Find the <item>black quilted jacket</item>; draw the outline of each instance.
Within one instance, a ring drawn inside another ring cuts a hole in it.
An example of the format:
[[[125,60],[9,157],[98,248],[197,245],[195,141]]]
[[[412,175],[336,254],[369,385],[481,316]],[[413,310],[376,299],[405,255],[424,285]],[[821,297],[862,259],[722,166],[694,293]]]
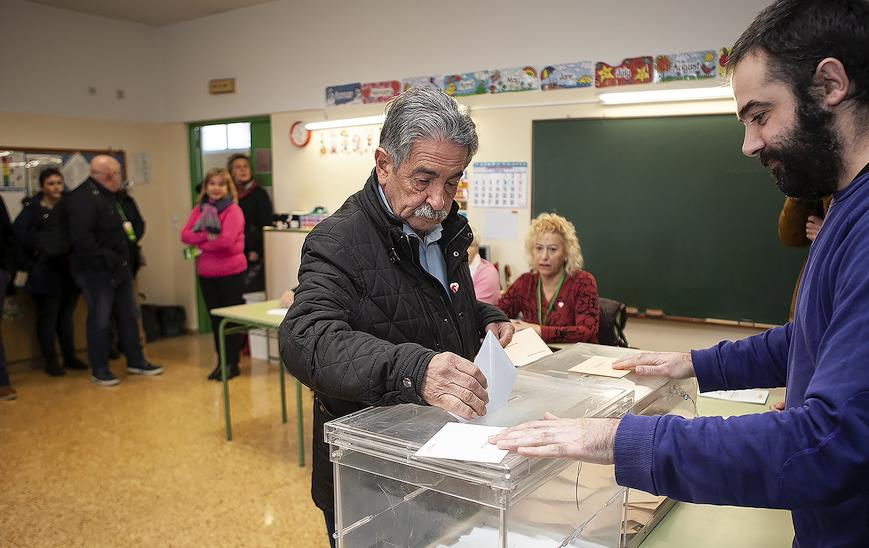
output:
[[[366,407],[412,403],[425,405],[419,394],[429,361],[438,352],[449,351],[472,360],[478,351],[483,330],[489,322],[508,320],[499,309],[476,300],[466,252],[473,237],[465,218],[457,214],[456,203],[443,223],[441,245],[446,261],[450,293],[420,266],[417,240],[402,233],[402,221],[388,212],[380,201],[376,177],[373,172],[362,190],[350,197],[340,209],[311,232],[304,243],[295,300],[279,330],[280,352],[287,370],[315,392],[314,411],[312,496],[318,508],[333,511],[332,470],[323,433],[323,423]]]

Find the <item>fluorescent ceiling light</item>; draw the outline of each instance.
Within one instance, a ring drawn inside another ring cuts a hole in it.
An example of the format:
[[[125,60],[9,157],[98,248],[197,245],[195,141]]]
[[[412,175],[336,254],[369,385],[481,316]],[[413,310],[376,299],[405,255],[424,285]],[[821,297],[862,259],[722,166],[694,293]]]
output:
[[[329,120],[318,122],[305,123],[305,129],[310,130],[319,130],[358,126],[375,125],[383,124],[386,115],[373,116],[333,120]]]
[[[603,93],[599,95],[599,100],[606,104],[624,104],[681,101],[724,99],[732,98],[732,89],[729,85],[712,87],[672,89]]]

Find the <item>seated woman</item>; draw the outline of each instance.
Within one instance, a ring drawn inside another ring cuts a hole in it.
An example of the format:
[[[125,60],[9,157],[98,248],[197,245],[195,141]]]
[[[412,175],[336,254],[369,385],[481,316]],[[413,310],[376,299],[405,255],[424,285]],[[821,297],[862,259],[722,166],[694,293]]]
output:
[[[232,179],[226,169],[211,169],[207,173],[199,195],[199,204],[194,207],[181,234],[181,239],[185,244],[196,246],[201,252],[196,258],[196,268],[205,304],[209,310],[243,303],[244,277],[247,266],[244,250],[244,216],[239,206],[236,188]],[[241,333],[225,336],[227,379],[239,376],[239,356],[244,341]],[[211,314],[215,351],[219,353],[219,339],[218,330],[221,318]],[[219,355],[216,367],[207,377],[211,380],[221,380]]]
[[[596,280],[591,274],[583,270],[583,258],[574,225],[563,217],[555,214],[543,213],[532,221],[526,245],[531,271],[522,275],[507,290],[497,305],[512,319],[517,330],[532,328],[548,343],[597,342],[599,316]]]
[[[490,262],[482,258],[479,253],[479,245],[476,234],[478,232],[472,227],[474,238],[468,249],[469,270],[471,274],[477,300],[488,304],[497,305],[500,293],[500,278],[497,268]]]

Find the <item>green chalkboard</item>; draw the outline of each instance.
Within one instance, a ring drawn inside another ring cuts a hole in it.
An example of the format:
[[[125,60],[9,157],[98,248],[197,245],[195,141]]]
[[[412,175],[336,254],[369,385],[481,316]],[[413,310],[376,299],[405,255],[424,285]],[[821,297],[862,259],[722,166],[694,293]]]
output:
[[[533,122],[532,214],[549,211],[560,213],[576,224],[587,268],[597,278],[600,295],[619,300],[638,309],[656,309],[673,316],[785,323],[794,284],[807,250],[787,248],[778,242],[777,219],[784,198],[758,160],[741,155],[743,128],[732,114],[622,119],[579,119]]]

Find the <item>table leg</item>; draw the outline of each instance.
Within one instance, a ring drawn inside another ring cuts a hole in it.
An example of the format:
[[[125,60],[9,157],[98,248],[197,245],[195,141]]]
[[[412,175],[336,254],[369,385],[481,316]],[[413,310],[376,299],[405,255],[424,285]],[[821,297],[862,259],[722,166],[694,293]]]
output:
[[[294,379],[296,387],[296,402],[297,424],[297,434],[298,456],[299,466],[304,468],[305,461],[304,431],[302,409],[302,384],[296,379]]]
[[[281,362],[279,362],[279,377],[280,389],[281,405],[282,423],[286,424],[287,422],[286,393],[285,386],[285,375],[284,368]]]
[[[229,318],[223,318],[219,325],[219,351],[220,357],[221,377],[223,385],[223,391],[225,418],[226,438],[228,442],[232,440],[230,412],[230,407],[227,376],[226,361],[225,327]]]

